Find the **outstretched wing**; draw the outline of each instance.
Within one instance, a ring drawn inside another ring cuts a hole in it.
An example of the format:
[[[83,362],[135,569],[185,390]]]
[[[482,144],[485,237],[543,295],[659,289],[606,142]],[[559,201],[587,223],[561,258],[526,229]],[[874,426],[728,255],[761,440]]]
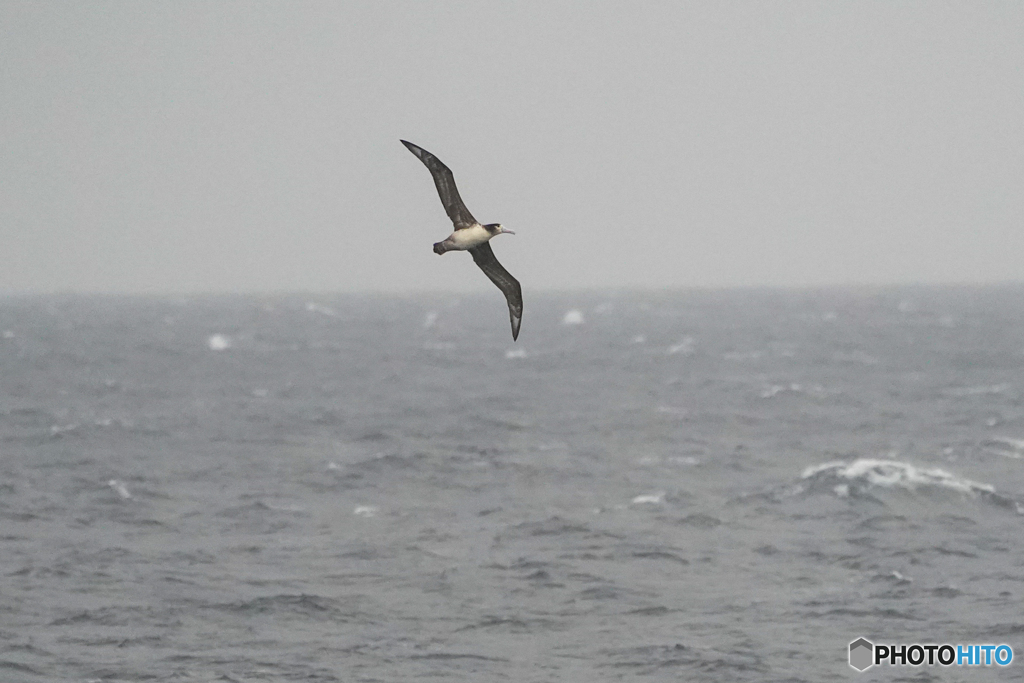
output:
[[[523,302],[520,284],[497,260],[488,242],[485,242],[469,250],[475,262],[488,277],[504,294],[507,300],[510,316],[513,340],[517,340],[520,327],[523,308]]]
[[[466,207],[461,198],[455,183],[452,171],[435,156],[429,152],[407,141],[400,140],[408,149],[421,160],[431,173],[441,200],[447,214],[452,221],[456,230],[463,229],[478,223]]]

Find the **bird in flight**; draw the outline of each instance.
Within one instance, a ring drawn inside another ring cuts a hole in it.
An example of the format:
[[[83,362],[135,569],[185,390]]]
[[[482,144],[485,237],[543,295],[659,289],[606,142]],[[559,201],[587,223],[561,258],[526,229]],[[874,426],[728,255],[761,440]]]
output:
[[[520,283],[496,260],[488,240],[499,234],[516,234],[499,224],[481,225],[467,209],[458,192],[452,171],[431,153],[412,143],[401,140],[404,145],[423,162],[430,172],[447,215],[452,220],[455,230],[448,238],[433,245],[433,251],[439,255],[451,250],[469,251],[477,265],[505,295],[509,309],[513,340],[517,339],[520,328],[523,306]]]

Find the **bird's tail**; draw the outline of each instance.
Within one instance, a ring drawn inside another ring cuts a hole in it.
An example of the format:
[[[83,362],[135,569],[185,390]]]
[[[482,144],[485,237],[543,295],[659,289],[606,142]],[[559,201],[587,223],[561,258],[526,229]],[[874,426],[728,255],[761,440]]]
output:
[[[448,250],[444,242],[438,242],[433,244],[433,250],[436,254],[440,255],[444,253]]]

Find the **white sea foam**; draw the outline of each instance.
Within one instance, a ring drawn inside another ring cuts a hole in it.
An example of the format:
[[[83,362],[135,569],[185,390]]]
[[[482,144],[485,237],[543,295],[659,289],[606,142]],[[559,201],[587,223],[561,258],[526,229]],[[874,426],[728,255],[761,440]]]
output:
[[[1024,458],[1024,439],[1017,439],[1005,437],[995,437],[982,443],[985,450],[991,453],[1005,457],[1020,459]]]
[[[842,461],[833,461],[806,468],[800,478],[807,479],[828,475],[855,482],[862,482],[872,486],[887,488],[900,488],[911,490],[928,487],[949,489],[963,494],[974,495],[981,493],[993,494],[996,490],[992,485],[977,482],[957,476],[940,468],[924,468],[900,461],[862,458],[849,463]],[[848,486],[843,492],[837,491],[840,496],[850,493]]]
[[[800,384],[794,383],[787,385],[772,385],[764,389],[761,394],[761,398],[771,398],[783,392],[792,392],[797,393],[802,392],[802,388]]]
[[[78,423],[68,423],[70,424],[59,425],[55,424],[50,426],[50,435],[56,437],[65,434],[73,432],[79,429],[81,425]]]
[[[963,397],[985,395],[998,395],[1006,393],[1011,387],[1009,383],[1003,383],[992,385],[983,385],[963,387],[955,387],[944,390],[943,393],[948,396],[955,397]]]
[[[316,313],[336,318],[337,314],[333,308],[319,304],[315,302],[307,302],[305,305],[305,310],[312,313]]]
[[[223,351],[231,348],[233,344],[232,340],[228,335],[217,333],[210,336],[207,341],[209,349],[215,351]]]
[[[353,510],[353,514],[358,516],[369,517],[373,517],[379,512],[379,508],[375,506],[364,505],[360,505]]]
[[[684,355],[690,355],[694,352],[696,340],[691,336],[686,336],[678,343],[671,346],[666,350],[669,355],[681,354]]]
[[[791,383],[787,385],[783,384],[770,385],[761,391],[761,398],[772,398],[780,394],[788,393],[799,394],[803,394],[815,398],[822,399],[836,393],[818,385],[805,386],[798,383]]]
[[[894,569],[889,575],[896,581],[900,583],[912,583],[913,579],[904,575],[900,572]]]
[[[644,344],[646,341],[646,335],[640,334],[633,337],[630,342],[632,344]]]
[[[510,349],[505,352],[505,359],[513,359],[526,358],[527,354],[526,350],[522,348],[518,348],[514,349]]]
[[[582,312],[578,309],[570,309],[564,316],[562,322],[565,325],[579,325],[584,323],[584,317]]]
[[[131,499],[132,495],[123,483],[115,479],[112,479],[107,482],[108,486],[112,489],[124,500]]]
[[[649,494],[642,494],[637,496],[632,499],[631,503],[635,505],[646,504],[660,504],[664,502],[666,492],[661,491]]]
[[[429,329],[433,327],[436,323],[439,315],[436,311],[431,311],[425,314],[425,318],[423,324],[423,329]]]
[[[641,456],[637,461],[638,464],[646,466],[657,465],[680,465],[691,466],[700,464],[699,459],[691,456],[669,456],[665,457],[653,455]]]

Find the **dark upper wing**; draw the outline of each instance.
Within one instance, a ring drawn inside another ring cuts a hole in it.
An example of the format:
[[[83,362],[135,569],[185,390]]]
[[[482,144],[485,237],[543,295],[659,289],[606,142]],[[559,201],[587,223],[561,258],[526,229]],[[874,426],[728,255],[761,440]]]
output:
[[[488,242],[485,242],[469,250],[475,262],[489,278],[504,294],[507,300],[510,316],[513,340],[517,339],[520,327],[523,308],[522,294],[519,282],[505,270],[503,266],[498,262]]]
[[[476,220],[465,206],[458,192],[451,170],[439,160],[436,156],[412,143],[402,140],[401,141],[408,149],[421,160],[431,173],[441,200],[447,214],[452,221],[456,230],[465,228],[477,224]]]

